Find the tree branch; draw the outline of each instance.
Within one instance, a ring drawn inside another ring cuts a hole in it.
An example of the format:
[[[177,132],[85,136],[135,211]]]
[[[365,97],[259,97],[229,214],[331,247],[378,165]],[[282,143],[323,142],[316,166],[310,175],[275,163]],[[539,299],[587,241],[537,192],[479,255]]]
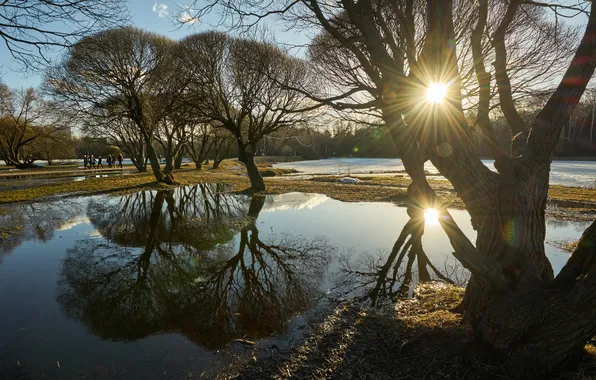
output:
[[[558,142],[562,129],[569,121],[571,115],[576,107],[596,69],[596,1],[592,1],[590,15],[583,37],[574,57],[555,92],[551,96],[542,110],[537,116],[532,126],[526,149],[523,154],[524,168],[528,176],[540,165],[550,164],[555,147]]]

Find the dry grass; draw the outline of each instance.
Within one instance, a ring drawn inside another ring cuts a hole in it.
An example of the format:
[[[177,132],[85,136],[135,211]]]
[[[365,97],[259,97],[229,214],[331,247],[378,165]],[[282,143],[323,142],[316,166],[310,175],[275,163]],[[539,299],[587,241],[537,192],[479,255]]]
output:
[[[270,165],[284,158],[260,158],[256,161],[261,169],[273,171],[277,176],[265,178],[267,188],[266,193],[275,194],[293,192],[321,193],[342,201],[354,202],[365,201],[389,201],[402,206],[406,200],[406,189],[411,182],[409,178],[403,175],[377,176],[356,175],[362,182],[355,184],[343,184],[339,182],[342,176],[324,176],[311,179],[301,179],[282,176],[292,170],[271,168]],[[0,205],[16,202],[36,201],[58,195],[87,195],[111,192],[126,192],[167,187],[166,185],[156,183],[151,173],[135,173],[129,175],[113,176],[102,178],[92,178],[78,182],[49,183],[36,186],[27,186],[27,181],[0,181]],[[235,160],[223,160],[218,170],[194,170],[192,164],[185,164],[182,169],[175,172],[175,178],[179,185],[191,185],[199,183],[218,182],[230,184],[233,190],[243,190],[249,188],[249,182],[242,164]],[[553,186],[548,193],[557,206],[549,210],[549,214],[557,218],[573,220],[584,220],[593,218],[596,211],[594,204],[578,203],[596,200],[596,190]],[[441,200],[451,208],[464,208],[464,204],[447,181],[429,179],[429,184],[435,189]],[[287,160],[296,160],[292,156]]]
[[[17,202],[36,201],[46,198],[59,195],[88,195],[112,192],[123,192],[136,191],[144,189],[156,189],[169,187],[168,185],[157,183],[152,173],[134,173],[136,174],[97,178],[90,178],[83,181],[43,185],[38,186],[0,191],[0,204],[4,204]],[[246,187],[246,180],[236,173],[224,169],[215,171],[205,170],[181,169],[174,174],[178,185],[189,185],[206,182],[223,182],[231,184],[234,188],[239,190]]]

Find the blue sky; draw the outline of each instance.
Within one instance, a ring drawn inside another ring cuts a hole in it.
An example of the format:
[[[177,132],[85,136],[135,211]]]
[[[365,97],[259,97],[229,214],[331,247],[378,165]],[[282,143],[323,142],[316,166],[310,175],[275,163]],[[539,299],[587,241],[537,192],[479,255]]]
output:
[[[155,2],[154,0],[128,0],[127,4],[132,17],[131,23],[136,26],[176,39],[182,38],[186,35],[211,28],[217,21],[215,14],[210,15],[200,22],[196,23],[192,26],[184,26],[180,28],[170,19],[177,11],[176,4],[184,3],[184,0],[164,0]],[[11,59],[10,55],[4,46],[0,44],[0,79],[10,87],[16,88],[36,86],[40,84],[40,74],[25,74],[19,70],[20,66]],[[281,27],[269,24],[268,28],[274,35],[276,41],[291,44],[304,44],[308,42],[308,38],[303,34],[283,31]],[[571,23],[585,24],[586,17],[582,15],[572,20]],[[578,0],[562,0],[563,4],[574,4]]]
[[[181,28],[173,22],[171,18],[177,11],[176,3],[180,5],[181,1],[169,0],[156,1],[150,0],[128,0],[127,5],[132,17],[131,23],[138,27],[167,36],[173,39],[180,39],[187,35],[211,28],[217,22],[216,15],[210,15],[205,19],[191,26],[184,26]],[[21,67],[11,59],[10,54],[4,46],[0,44],[0,79],[10,87],[16,88],[36,86],[40,84],[41,78],[39,74],[26,74],[19,70]],[[280,28],[270,27],[270,29],[275,35],[276,40],[289,43],[302,44],[307,43],[307,38],[303,35],[299,35],[289,32],[284,32]]]

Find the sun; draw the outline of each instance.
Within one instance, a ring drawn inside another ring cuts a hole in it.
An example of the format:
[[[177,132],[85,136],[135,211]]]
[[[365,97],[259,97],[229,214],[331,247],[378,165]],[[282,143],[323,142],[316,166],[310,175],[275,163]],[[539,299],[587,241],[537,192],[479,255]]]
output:
[[[424,215],[425,223],[428,224],[438,224],[439,222],[439,211],[433,208],[429,208],[424,210]]]
[[[439,103],[443,101],[446,95],[447,91],[447,85],[440,83],[433,83],[426,89],[426,98],[428,102],[435,103]]]

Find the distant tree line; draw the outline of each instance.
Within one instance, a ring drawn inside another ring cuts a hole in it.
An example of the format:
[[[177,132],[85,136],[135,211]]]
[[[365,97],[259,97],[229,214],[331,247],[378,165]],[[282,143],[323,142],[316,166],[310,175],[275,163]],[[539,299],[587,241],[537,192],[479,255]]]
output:
[[[52,103],[46,100],[35,90],[31,88],[19,90],[12,90],[0,82],[0,158],[8,165],[13,165],[18,168],[24,168],[32,166],[35,160],[45,160],[51,165],[56,159],[72,158],[74,154],[73,144],[71,139],[70,120]]]

